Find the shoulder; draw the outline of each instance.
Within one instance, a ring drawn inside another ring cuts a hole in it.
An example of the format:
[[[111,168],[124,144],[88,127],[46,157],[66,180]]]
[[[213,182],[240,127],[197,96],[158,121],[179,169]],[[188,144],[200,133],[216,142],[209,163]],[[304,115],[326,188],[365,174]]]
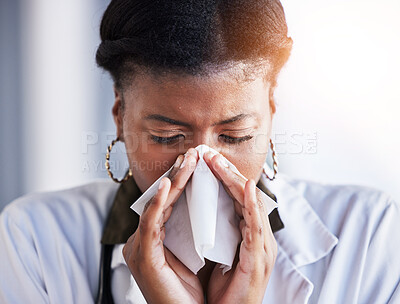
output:
[[[277,196],[285,228],[276,233],[278,243],[295,265],[308,266],[302,268],[307,277],[314,285],[313,297],[321,302],[325,299],[339,303],[351,299],[361,303],[388,303],[398,286],[400,275],[400,261],[398,257],[400,238],[399,204],[389,195],[375,188],[356,185],[338,185],[293,178],[280,173],[276,181],[270,182],[271,188]],[[337,282],[346,282],[338,285]]]
[[[87,226],[86,223],[97,226],[101,226],[105,220],[108,211],[111,205],[118,186],[110,181],[102,180],[96,180],[96,181],[71,188],[55,191],[47,192],[31,193],[18,198],[5,207],[1,215],[2,221],[10,221],[19,227],[23,227],[32,229],[39,226],[43,227],[47,225],[62,227]]]
[[[80,186],[58,191],[28,194],[17,199],[8,205],[0,215],[0,259],[7,263],[0,263],[0,272],[5,274],[9,280],[1,282],[0,299],[11,297],[15,299],[16,294],[26,302],[42,302],[46,301],[55,302],[86,302],[93,297],[96,291],[98,279],[98,262],[100,258],[100,239],[107,213],[113,201],[118,185],[107,181],[96,181]],[[24,285],[24,291],[17,290],[21,283]],[[74,289],[77,293],[70,293]]]
[[[361,202],[367,208],[375,208],[378,202],[379,207],[385,207],[389,204],[395,203],[393,198],[388,194],[380,190],[373,187],[348,184],[334,184],[315,181],[292,178],[285,175],[283,178],[292,186],[298,190],[304,197],[309,199],[311,203],[317,204],[324,201],[345,201],[351,204],[356,204]]]
[[[44,209],[52,209],[55,207],[62,208],[74,208],[72,207],[83,205],[83,208],[89,208],[93,207],[99,209],[99,213],[109,206],[116,192],[118,185],[106,180],[97,180],[92,182],[69,188],[55,191],[43,192],[35,192],[24,195],[16,199],[4,208],[3,213],[7,213],[12,214],[16,212],[31,212],[35,213]]]
[[[346,222],[350,221],[357,224],[358,227],[372,226],[376,226],[385,218],[385,214],[389,212],[399,213],[399,203],[395,201],[393,197],[386,193],[373,187],[357,185],[332,184],[314,181],[297,179],[284,175],[283,179],[302,196],[303,196],[325,224],[332,229],[334,234],[340,234],[340,229]]]

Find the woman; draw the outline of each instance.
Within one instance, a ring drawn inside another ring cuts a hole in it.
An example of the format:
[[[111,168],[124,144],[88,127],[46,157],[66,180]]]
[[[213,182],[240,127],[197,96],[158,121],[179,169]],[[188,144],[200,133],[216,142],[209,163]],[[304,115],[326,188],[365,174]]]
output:
[[[275,106],[273,96],[278,73],[289,57],[292,41],[288,36],[283,8],[278,0],[218,1],[145,1],[113,0],[107,8],[100,27],[101,42],[96,57],[98,65],[110,73],[114,81],[115,102],[112,111],[117,128],[117,139],[125,143],[130,169],[119,187],[107,182],[98,182],[58,192],[28,195],[15,201],[1,213],[0,239],[1,275],[0,303],[86,303],[95,301],[102,303],[246,303],[395,303],[400,301],[400,263],[396,257],[399,240],[399,207],[391,198],[376,190],[351,186],[333,186],[292,179],[282,174],[276,174],[276,162],[273,175],[267,176],[264,170],[270,139]],[[204,143],[221,153],[216,155],[207,152],[203,158],[213,173],[222,183],[234,202],[233,206],[239,218],[242,238],[232,270],[223,275],[219,266],[210,261],[196,274],[187,269],[163,244],[165,233],[164,225],[174,210],[173,206],[187,184],[199,159],[196,146]],[[173,170],[170,176],[162,180],[158,191],[140,218],[128,208],[147,188],[171,166]],[[279,203],[278,210],[267,216],[260,198],[261,190]],[[242,178],[224,166],[221,154],[230,160],[246,178]]]

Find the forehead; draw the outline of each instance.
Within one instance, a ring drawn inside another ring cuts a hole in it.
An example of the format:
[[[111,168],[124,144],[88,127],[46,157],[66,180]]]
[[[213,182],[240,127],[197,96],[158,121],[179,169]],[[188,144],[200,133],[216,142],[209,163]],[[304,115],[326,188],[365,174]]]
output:
[[[269,103],[269,83],[265,81],[264,74],[260,73],[246,74],[240,67],[219,73],[214,73],[207,76],[175,75],[177,74],[156,75],[149,73],[141,73],[134,79],[124,95],[127,110],[131,109],[135,114],[143,117],[147,115],[159,114],[195,123],[205,123],[241,114],[256,114],[261,112],[265,113],[265,108]]]

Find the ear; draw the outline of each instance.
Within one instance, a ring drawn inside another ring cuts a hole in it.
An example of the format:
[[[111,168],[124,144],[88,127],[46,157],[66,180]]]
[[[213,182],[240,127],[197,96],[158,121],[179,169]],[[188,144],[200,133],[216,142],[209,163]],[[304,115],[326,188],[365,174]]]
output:
[[[271,88],[269,91],[269,102],[271,118],[272,118],[276,111],[276,108],[274,96],[274,89],[276,88]]]
[[[114,90],[115,100],[114,104],[112,108],[112,113],[116,127],[117,135],[122,142],[124,141],[123,136],[123,99],[122,92],[115,87],[115,84],[114,86]]]

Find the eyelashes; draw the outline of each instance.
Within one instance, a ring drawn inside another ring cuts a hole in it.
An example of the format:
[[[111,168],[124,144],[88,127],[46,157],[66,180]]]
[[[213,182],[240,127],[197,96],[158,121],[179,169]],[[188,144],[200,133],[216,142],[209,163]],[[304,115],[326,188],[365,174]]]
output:
[[[234,144],[238,144],[243,142],[251,140],[254,137],[250,135],[248,135],[241,137],[233,137],[225,135],[221,134],[223,135],[219,135],[219,139],[220,138],[224,141],[228,143]]]
[[[252,135],[248,135],[241,137],[233,137],[222,134],[220,136],[219,134],[219,139],[229,144],[239,144],[250,140],[254,137]],[[152,140],[156,143],[161,144],[165,144],[174,143],[178,141],[183,138],[184,140],[184,135],[181,134],[169,137],[163,137],[152,135],[150,135]]]
[[[151,135],[151,139],[156,143],[162,144],[166,144],[176,142],[181,138],[184,138],[184,136],[180,134],[181,135],[177,135],[170,137],[158,137],[160,136]]]

